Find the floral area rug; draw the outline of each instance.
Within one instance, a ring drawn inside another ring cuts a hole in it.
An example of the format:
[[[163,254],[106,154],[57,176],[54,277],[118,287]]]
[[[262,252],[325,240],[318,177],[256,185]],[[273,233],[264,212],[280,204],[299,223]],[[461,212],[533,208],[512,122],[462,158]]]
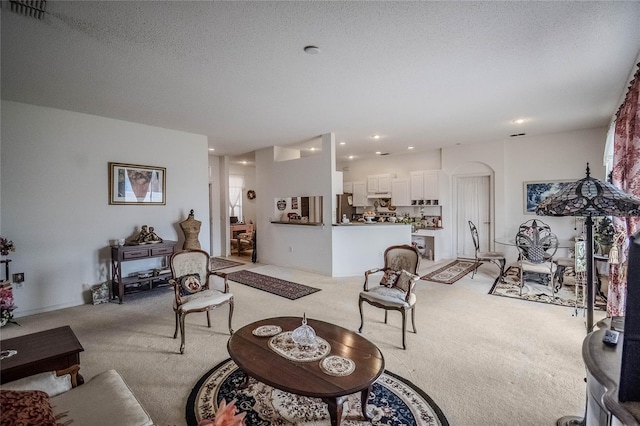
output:
[[[472,272],[476,265],[474,261],[470,261],[458,259],[444,266],[421,277],[421,280],[431,281],[446,284],[452,284],[454,283],[469,273]]]
[[[507,269],[504,282],[496,281],[488,294],[506,297],[570,307],[576,307],[576,296],[574,276],[570,274],[564,276],[564,283],[560,289],[551,298],[551,289],[549,285],[545,285],[536,281],[527,279],[520,295],[520,272],[518,266],[512,266]],[[606,299],[597,293],[595,298],[594,309],[602,310],[606,310]],[[578,308],[583,308],[583,299],[582,288],[578,287]]]
[[[244,263],[230,260],[224,258],[218,257],[211,257],[210,260],[210,270],[213,271],[217,270],[224,269],[236,266],[244,265]]]
[[[237,408],[246,414],[246,424],[265,426],[275,425],[282,426],[298,425],[313,426],[330,426],[329,414],[326,403],[319,399],[300,396],[275,389],[251,378],[247,388],[239,389],[245,376],[231,359],[227,359],[204,375],[195,386],[187,401],[186,413],[187,425],[194,426],[203,419],[212,419],[222,400],[229,402],[235,399]],[[428,395],[408,381],[385,370],[373,385],[367,404],[368,412],[373,413],[373,422],[365,421],[361,414],[360,393],[349,395],[343,407],[342,426],[386,425],[448,426],[448,422],[441,410]]]
[[[313,293],[320,291],[320,289],[289,281],[284,280],[245,270],[229,273],[227,279],[243,284],[283,297],[294,300]]]

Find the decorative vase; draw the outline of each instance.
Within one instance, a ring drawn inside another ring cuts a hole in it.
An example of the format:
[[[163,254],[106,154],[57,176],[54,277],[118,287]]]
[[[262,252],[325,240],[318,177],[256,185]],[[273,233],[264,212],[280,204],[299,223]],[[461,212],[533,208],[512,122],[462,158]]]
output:
[[[314,329],[307,324],[306,318],[306,314],[303,314],[303,318],[301,326],[293,330],[291,337],[296,344],[303,346],[311,346],[315,345],[316,341],[316,334]]]

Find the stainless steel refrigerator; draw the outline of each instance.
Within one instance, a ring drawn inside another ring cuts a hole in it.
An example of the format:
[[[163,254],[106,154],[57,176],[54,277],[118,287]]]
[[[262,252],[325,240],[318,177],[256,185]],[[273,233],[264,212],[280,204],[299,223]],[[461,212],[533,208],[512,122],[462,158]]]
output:
[[[337,203],[336,222],[341,224],[343,215],[345,215],[350,221],[354,220],[354,216],[356,212],[356,209],[353,205],[353,195],[350,193],[346,193],[337,195]]]

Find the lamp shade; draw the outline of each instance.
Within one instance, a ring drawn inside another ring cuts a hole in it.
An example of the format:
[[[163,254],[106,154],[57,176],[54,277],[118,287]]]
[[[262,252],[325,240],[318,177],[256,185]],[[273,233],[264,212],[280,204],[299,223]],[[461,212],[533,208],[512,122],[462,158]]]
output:
[[[618,217],[635,216],[640,216],[640,199],[626,193],[609,183],[601,181],[590,176],[589,167],[587,163],[586,177],[577,181],[565,185],[561,190],[544,200],[537,206],[536,214],[544,216],[592,216],[614,216]]]

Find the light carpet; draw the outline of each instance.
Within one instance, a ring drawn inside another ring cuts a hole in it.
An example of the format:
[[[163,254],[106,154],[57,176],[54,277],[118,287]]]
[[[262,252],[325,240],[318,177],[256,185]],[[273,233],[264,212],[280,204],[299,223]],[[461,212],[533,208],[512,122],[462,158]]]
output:
[[[281,391],[251,378],[246,389],[239,388],[246,377],[231,359],[224,361],[205,374],[197,383],[187,400],[186,413],[187,425],[196,426],[202,419],[212,419],[222,399],[228,402],[235,400],[240,412],[246,412],[246,425],[303,425],[326,426],[330,424],[327,404],[320,399],[300,396]],[[426,393],[410,382],[386,370],[373,385],[367,405],[367,410],[373,418],[371,422],[364,420],[361,413],[361,402],[360,393],[346,396],[341,425],[346,426],[382,425],[391,426],[409,425],[420,426],[448,426],[448,422],[440,409]]]
[[[554,425],[557,419],[566,415],[583,415],[586,389],[581,348],[585,334],[584,318],[572,316],[573,309],[488,295],[495,278],[495,267],[483,264],[473,280],[467,275],[451,286],[422,280],[415,290],[417,301],[415,317],[417,333],[407,333],[407,350],[401,348],[401,315],[390,311],[387,325],[380,309],[365,306],[368,321],[362,335],[378,346],[385,357],[385,368],[411,381],[434,399],[453,426],[527,426]],[[81,373],[87,381],[99,373],[112,368],[119,372],[158,426],[185,426],[185,402],[195,383],[208,371],[229,357],[226,346],[229,336],[227,325],[228,307],[221,307],[211,312],[212,328],[207,328],[205,314],[190,314],[186,320],[186,346],[184,355],[179,354],[180,340],[174,338],[173,291],[153,291],[146,297],[126,299],[123,304],[111,303],[92,305],[88,296],[87,304],[16,318],[22,326],[8,325],[0,329],[1,339],[13,337],[69,324],[85,349],[80,355]],[[354,331],[359,327],[358,294],[362,291],[363,279],[361,274],[353,277],[333,278],[303,271],[269,265],[250,264],[252,271],[321,288],[321,292],[293,301],[230,281],[229,285],[235,301],[233,329],[262,319],[277,316],[306,316],[320,319]],[[16,305],[29,310],[28,293],[17,292]],[[421,275],[434,268],[433,263],[422,261]],[[603,311],[595,311],[595,322],[605,317]]]
[[[469,273],[472,272],[476,265],[475,261],[470,261],[458,259],[419,278],[423,280],[446,284],[453,284]]]

